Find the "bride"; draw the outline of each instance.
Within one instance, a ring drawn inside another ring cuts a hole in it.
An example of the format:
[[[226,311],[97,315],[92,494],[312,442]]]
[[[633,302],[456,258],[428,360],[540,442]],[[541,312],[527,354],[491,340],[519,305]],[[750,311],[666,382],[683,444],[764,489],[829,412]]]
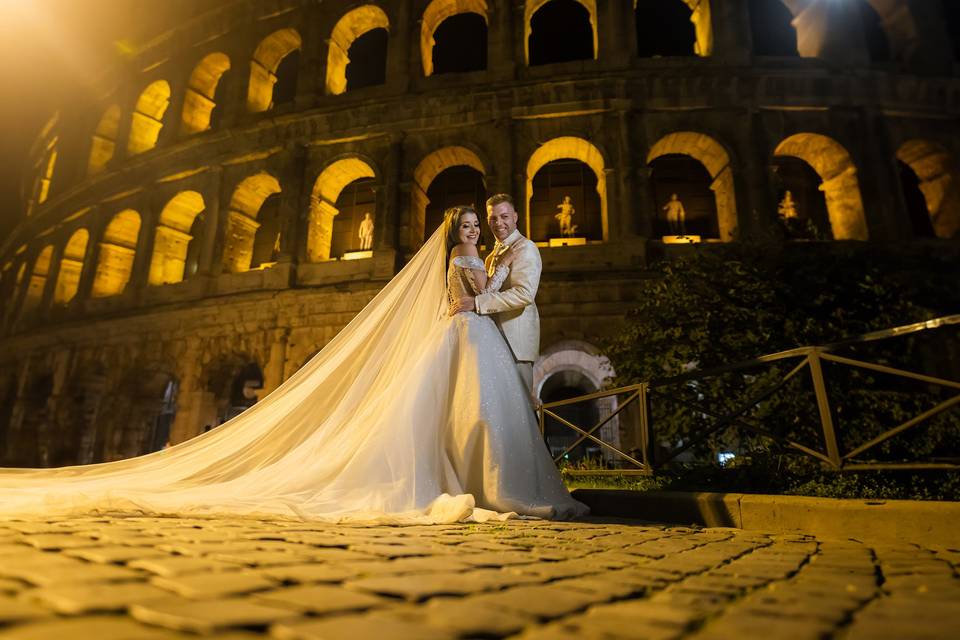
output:
[[[179,445],[141,457],[109,463],[53,469],[0,469],[0,515],[124,512],[187,515],[242,514],[353,522],[430,523],[503,519],[519,514],[547,518],[569,518],[587,514],[587,508],[568,494],[540,436],[528,396],[509,347],[492,318],[471,313],[447,314],[450,301],[498,289],[505,275],[507,255],[489,280],[477,253],[481,221],[472,207],[455,207],[446,211],[444,223],[394,279],[323,349],[277,389],[247,411],[215,429]]]

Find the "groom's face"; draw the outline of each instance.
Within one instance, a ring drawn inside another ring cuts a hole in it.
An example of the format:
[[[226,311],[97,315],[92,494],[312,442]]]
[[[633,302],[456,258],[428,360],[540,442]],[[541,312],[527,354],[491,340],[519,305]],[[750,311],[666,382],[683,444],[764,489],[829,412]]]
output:
[[[518,217],[513,205],[508,202],[502,202],[492,207],[488,207],[488,223],[494,236],[500,241],[504,241],[516,230]]]

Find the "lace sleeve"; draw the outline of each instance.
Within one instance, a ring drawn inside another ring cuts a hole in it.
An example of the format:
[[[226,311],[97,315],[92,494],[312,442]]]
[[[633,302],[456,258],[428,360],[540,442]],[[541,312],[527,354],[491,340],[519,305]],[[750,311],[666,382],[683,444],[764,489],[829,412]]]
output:
[[[456,256],[451,260],[455,266],[462,275],[466,285],[474,296],[478,295],[485,290],[478,284],[476,271],[480,271],[485,273],[485,268],[482,260],[477,257],[471,256]]]
[[[493,275],[488,278],[487,286],[483,289],[482,293],[486,293],[499,291],[499,290],[509,273],[509,267],[504,265],[498,265]]]

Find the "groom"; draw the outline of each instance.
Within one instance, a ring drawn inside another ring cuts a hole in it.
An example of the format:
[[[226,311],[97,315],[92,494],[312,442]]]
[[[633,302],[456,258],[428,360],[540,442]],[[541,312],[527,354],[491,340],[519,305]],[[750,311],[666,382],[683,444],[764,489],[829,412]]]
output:
[[[509,268],[509,274],[498,292],[483,293],[476,297],[463,297],[454,305],[453,312],[474,311],[481,315],[492,315],[499,326],[512,350],[528,392],[532,392],[533,380],[533,364],[539,354],[540,325],[538,311],[534,301],[538,289],[542,266],[540,255],[535,243],[521,235],[517,229],[518,217],[512,197],[507,194],[497,194],[488,199],[486,203],[489,227],[496,238],[496,243],[485,261],[488,274],[493,274],[501,257],[509,251],[513,254],[513,261]]]

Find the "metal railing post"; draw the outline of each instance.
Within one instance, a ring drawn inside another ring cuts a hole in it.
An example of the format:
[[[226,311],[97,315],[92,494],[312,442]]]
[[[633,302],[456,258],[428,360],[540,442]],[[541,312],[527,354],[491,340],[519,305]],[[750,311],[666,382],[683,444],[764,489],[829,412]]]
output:
[[[829,402],[825,379],[823,373],[819,350],[815,349],[808,354],[808,361],[818,406],[819,414],[825,442],[826,452],[831,463],[836,469],[840,469],[842,465],[833,418]]]
[[[652,473],[655,464],[654,455],[652,424],[652,418],[649,405],[648,383],[640,383],[638,391],[638,398],[641,438],[641,447],[642,461],[647,470]]]

